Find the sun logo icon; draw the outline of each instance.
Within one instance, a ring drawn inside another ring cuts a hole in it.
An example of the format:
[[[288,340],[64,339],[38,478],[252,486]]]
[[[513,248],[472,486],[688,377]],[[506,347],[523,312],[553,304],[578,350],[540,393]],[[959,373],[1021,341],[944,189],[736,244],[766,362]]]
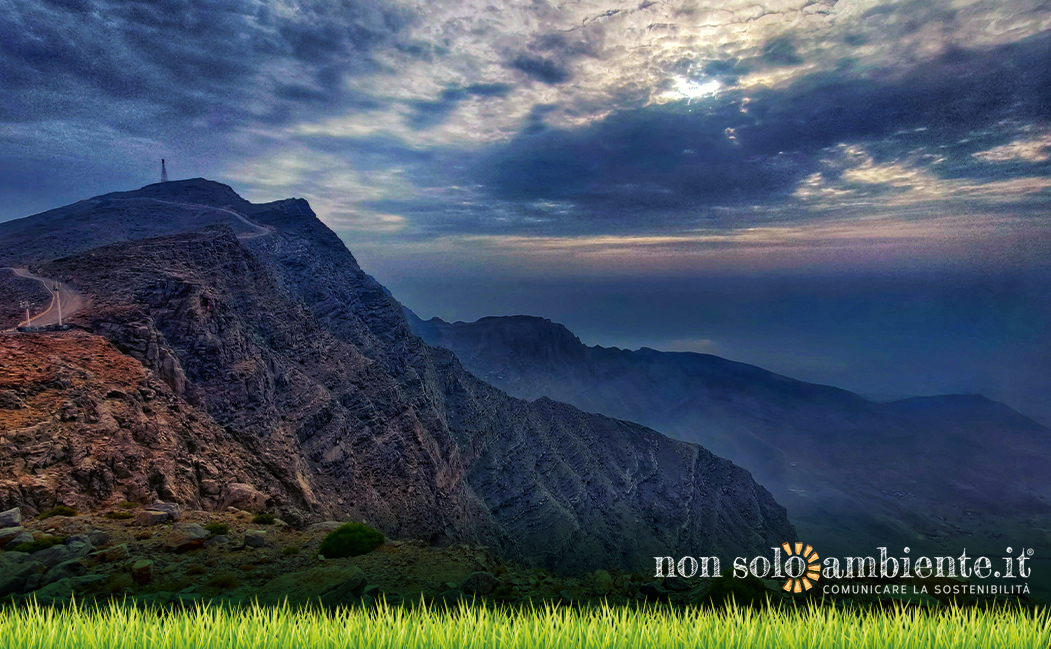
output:
[[[787,578],[782,589],[788,592],[797,593],[805,592],[813,587],[814,583],[820,579],[821,574],[818,554],[813,550],[812,546],[798,542],[791,544],[786,542],[781,545],[788,557],[784,565]]]

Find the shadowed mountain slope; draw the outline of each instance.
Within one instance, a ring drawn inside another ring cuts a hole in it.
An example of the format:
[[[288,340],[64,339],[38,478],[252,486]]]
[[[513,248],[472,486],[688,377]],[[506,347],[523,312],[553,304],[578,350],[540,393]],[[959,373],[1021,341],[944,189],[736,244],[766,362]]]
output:
[[[541,318],[521,316],[484,318],[474,323],[447,323],[436,318],[424,321],[409,313],[410,323],[428,343],[452,350],[471,373],[525,400],[555,396],[586,411],[640,422],[680,439],[699,443],[745,467],[786,506],[802,537],[829,553],[844,554],[879,545],[908,545],[955,550],[980,547],[1001,553],[1007,545],[1038,544],[1051,548],[1051,431],[1007,407],[974,394],[909,399],[892,403],[875,403],[845,390],[798,381],[752,366],[709,355],[586,346],[563,326]]]
[[[33,251],[7,260],[74,286],[87,301],[74,320],[137,360],[191,406],[209,415],[238,445],[252,449],[266,478],[259,481],[281,515],[296,522],[346,516],[367,520],[392,536],[412,536],[434,543],[483,542],[505,557],[572,573],[611,565],[649,571],[653,555],[754,554],[795,535],[782,507],[742,469],[696,445],[674,440],[639,425],[588,413],[546,399],[532,403],[511,397],[463,370],[452,352],[429,347],[411,331],[398,303],[358,265],[340,239],[317,219],[305,201],[293,199],[262,205],[247,204],[224,185],[196,180],[162,184],[91,200],[0,227],[0,250]],[[143,232],[167,236],[138,239]]]

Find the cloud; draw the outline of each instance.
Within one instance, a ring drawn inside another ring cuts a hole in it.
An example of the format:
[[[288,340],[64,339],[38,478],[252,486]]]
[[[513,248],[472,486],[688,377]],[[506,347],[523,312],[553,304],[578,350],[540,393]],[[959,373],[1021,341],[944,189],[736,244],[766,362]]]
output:
[[[1046,18],[1037,0],[952,7],[944,3],[817,2],[789,0],[775,6],[732,0],[717,6],[639,2],[494,4],[488,1],[370,3],[363,0],[232,0],[228,2],[87,0],[77,3],[47,2],[0,6],[0,69],[8,94],[0,107],[0,171],[25,165],[34,148],[51,152],[90,151],[98,166],[152,167],[160,151],[182,169],[214,170],[258,199],[305,194],[327,219],[415,240],[446,236],[686,236],[698,228],[732,234],[738,229],[823,221],[830,211],[891,195],[895,204],[922,199],[922,192],[964,187],[961,197],[989,202],[1001,191],[1041,200],[1040,178],[1051,174],[1038,141],[1051,104],[1051,73]],[[842,146],[858,147],[871,162],[847,161]],[[913,187],[892,174],[915,174]],[[866,172],[882,182],[863,182]]]
[[[1021,139],[985,150],[975,152],[971,155],[977,159],[988,162],[1006,162],[1021,161],[1034,163],[1048,161],[1051,156],[1051,134],[1046,134],[1037,138]]]
[[[571,75],[564,65],[557,63],[551,59],[526,55],[520,55],[510,62],[510,67],[524,73],[529,77],[546,84],[553,85],[565,83],[570,80]]]
[[[406,13],[366,2],[302,2],[295,7],[242,0],[218,3],[201,3],[188,0],[85,0],[75,3],[9,4],[0,10],[0,65],[7,87],[15,89],[14,101],[4,101],[0,121],[78,118],[111,124],[127,130],[159,132],[165,124],[192,124],[212,130],[232,129],[255,120],[265,123],[284,122],[309,113],[317,104],[361,106],[359,96],[344,92],[343,78],[373,72],[378,65],[372,55],[378,48],[391,46],[410,22]]]
[[[785,35],[768,41],[762,48],[762,59],[769,64],[776,66],[795,66],[804,63],[803,59],[798,55],[793,37]]]

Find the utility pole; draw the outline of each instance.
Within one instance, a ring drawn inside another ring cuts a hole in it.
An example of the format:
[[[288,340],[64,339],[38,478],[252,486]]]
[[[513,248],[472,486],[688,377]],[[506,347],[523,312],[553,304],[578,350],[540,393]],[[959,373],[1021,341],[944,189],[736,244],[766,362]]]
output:
[[[60,285],[57,281],[54,286],[55,298],[57,303],[58,311],[58,322],[60,328],[63,324],[62,319],[62,312],[60,288]]]
[[[162,159],[161,182],[168,182],[168,176],[165,164],[165,160]]]
[[[31,324],[30,311],[29,311],[31,304],[28,300],[24,300],[20,302],[20,306],[25,309],[26,315],[26,327],[28,328]]]

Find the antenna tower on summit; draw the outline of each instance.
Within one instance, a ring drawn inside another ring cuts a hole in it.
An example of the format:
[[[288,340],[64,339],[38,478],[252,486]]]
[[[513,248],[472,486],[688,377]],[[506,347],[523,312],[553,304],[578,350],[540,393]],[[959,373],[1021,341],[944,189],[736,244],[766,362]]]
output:
[[[168,176],[165,164],[165,160],[162,158],[161,178],[161,182],[168,182]]]

